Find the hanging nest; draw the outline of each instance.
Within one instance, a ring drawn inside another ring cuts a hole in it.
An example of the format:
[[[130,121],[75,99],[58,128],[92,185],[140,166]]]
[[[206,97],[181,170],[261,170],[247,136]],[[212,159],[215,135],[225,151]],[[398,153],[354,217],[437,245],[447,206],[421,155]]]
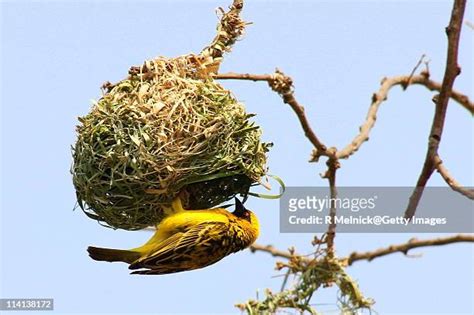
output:
[[[173,198],[180,194],[187,209],[210,208],[232,198],[237,194],[244,194],[266,174],[266,153],[271,145],[260,141],[261,129],[249,120],[253,115],[247,114],[244,107],[230,92],[214,81],[206,71],[205,58],[200,55],[187,55],[171,59],[161,57],[147,62],[141,67],[132,67],[127,78],[114,85],[106,84],[104,96],[96,102],[88,115],[79,118],[80,124],[77,128],[78,138],[73,150],[73,181],[77,194],[78,203],[88,216],[110,227],[131,230],[139,229],[158,223],[164,216],[163,207],[169,206]]]

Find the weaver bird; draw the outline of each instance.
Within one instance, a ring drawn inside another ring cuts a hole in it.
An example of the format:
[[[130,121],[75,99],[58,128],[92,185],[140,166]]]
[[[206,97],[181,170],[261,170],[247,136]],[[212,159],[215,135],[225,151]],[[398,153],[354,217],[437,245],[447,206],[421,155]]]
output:
[[[130,264],[129,269],[136,270],[131,274],[166,274],[202,268],[215,263],[230,254],[244,249],[254,243],[259,233],[259,225],[258,220],[254,213],[246,209],[239,200],[235,197],[236,207],[232,213],[222,208],[199,210],[187,210],[183,209],[180,199],[176,198],[173,202],[168,214],[156,227],[156,232],[147,243],[139,247],[128,250],[88,247],[89,256],[95,260],[112,262],[117,261],[125,262]]]

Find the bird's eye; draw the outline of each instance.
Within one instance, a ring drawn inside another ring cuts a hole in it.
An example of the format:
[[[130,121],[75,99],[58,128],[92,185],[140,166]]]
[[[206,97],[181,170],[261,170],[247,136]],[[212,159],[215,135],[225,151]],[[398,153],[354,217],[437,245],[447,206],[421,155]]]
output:
[[[248,221],[250,222],[251,220],[251,216],[249,211],[246,211],[244,214],[244,218]]]

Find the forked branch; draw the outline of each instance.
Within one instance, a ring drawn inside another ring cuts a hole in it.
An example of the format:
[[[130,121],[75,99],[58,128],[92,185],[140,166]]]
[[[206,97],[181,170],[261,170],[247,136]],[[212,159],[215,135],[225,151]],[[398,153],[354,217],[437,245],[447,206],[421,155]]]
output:
[[[446,31],[448,39],[447,59],[443,81],[439,95],[433,99],[436,105],[435,114],[433,120],[428,143],[428,147],[423,167],[415,188],[410,198],[405,213],[405,218],[412,218],[416,211],[419,202],[423,193],[424,188],[435,169],[435,161],[442,136],[448,103],[452,93],[452,88],[455,80],[461,71],[457,61],[458,55],[459,42],[466,2],[466,0],[455,0],[451,15],[451,19]]]

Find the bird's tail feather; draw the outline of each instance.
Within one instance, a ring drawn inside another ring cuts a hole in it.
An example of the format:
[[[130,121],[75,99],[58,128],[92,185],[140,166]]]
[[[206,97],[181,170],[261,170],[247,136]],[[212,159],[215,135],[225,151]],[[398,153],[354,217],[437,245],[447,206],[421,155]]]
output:
[[[95,260],[102,261],[107,261],[111,262],[120,261],[125,262],[130,264],[140,258],[140,253],[135,251],[125,250],[113,249],[105,248],[101,248],[89,246],[87,250],[91,258]]]

